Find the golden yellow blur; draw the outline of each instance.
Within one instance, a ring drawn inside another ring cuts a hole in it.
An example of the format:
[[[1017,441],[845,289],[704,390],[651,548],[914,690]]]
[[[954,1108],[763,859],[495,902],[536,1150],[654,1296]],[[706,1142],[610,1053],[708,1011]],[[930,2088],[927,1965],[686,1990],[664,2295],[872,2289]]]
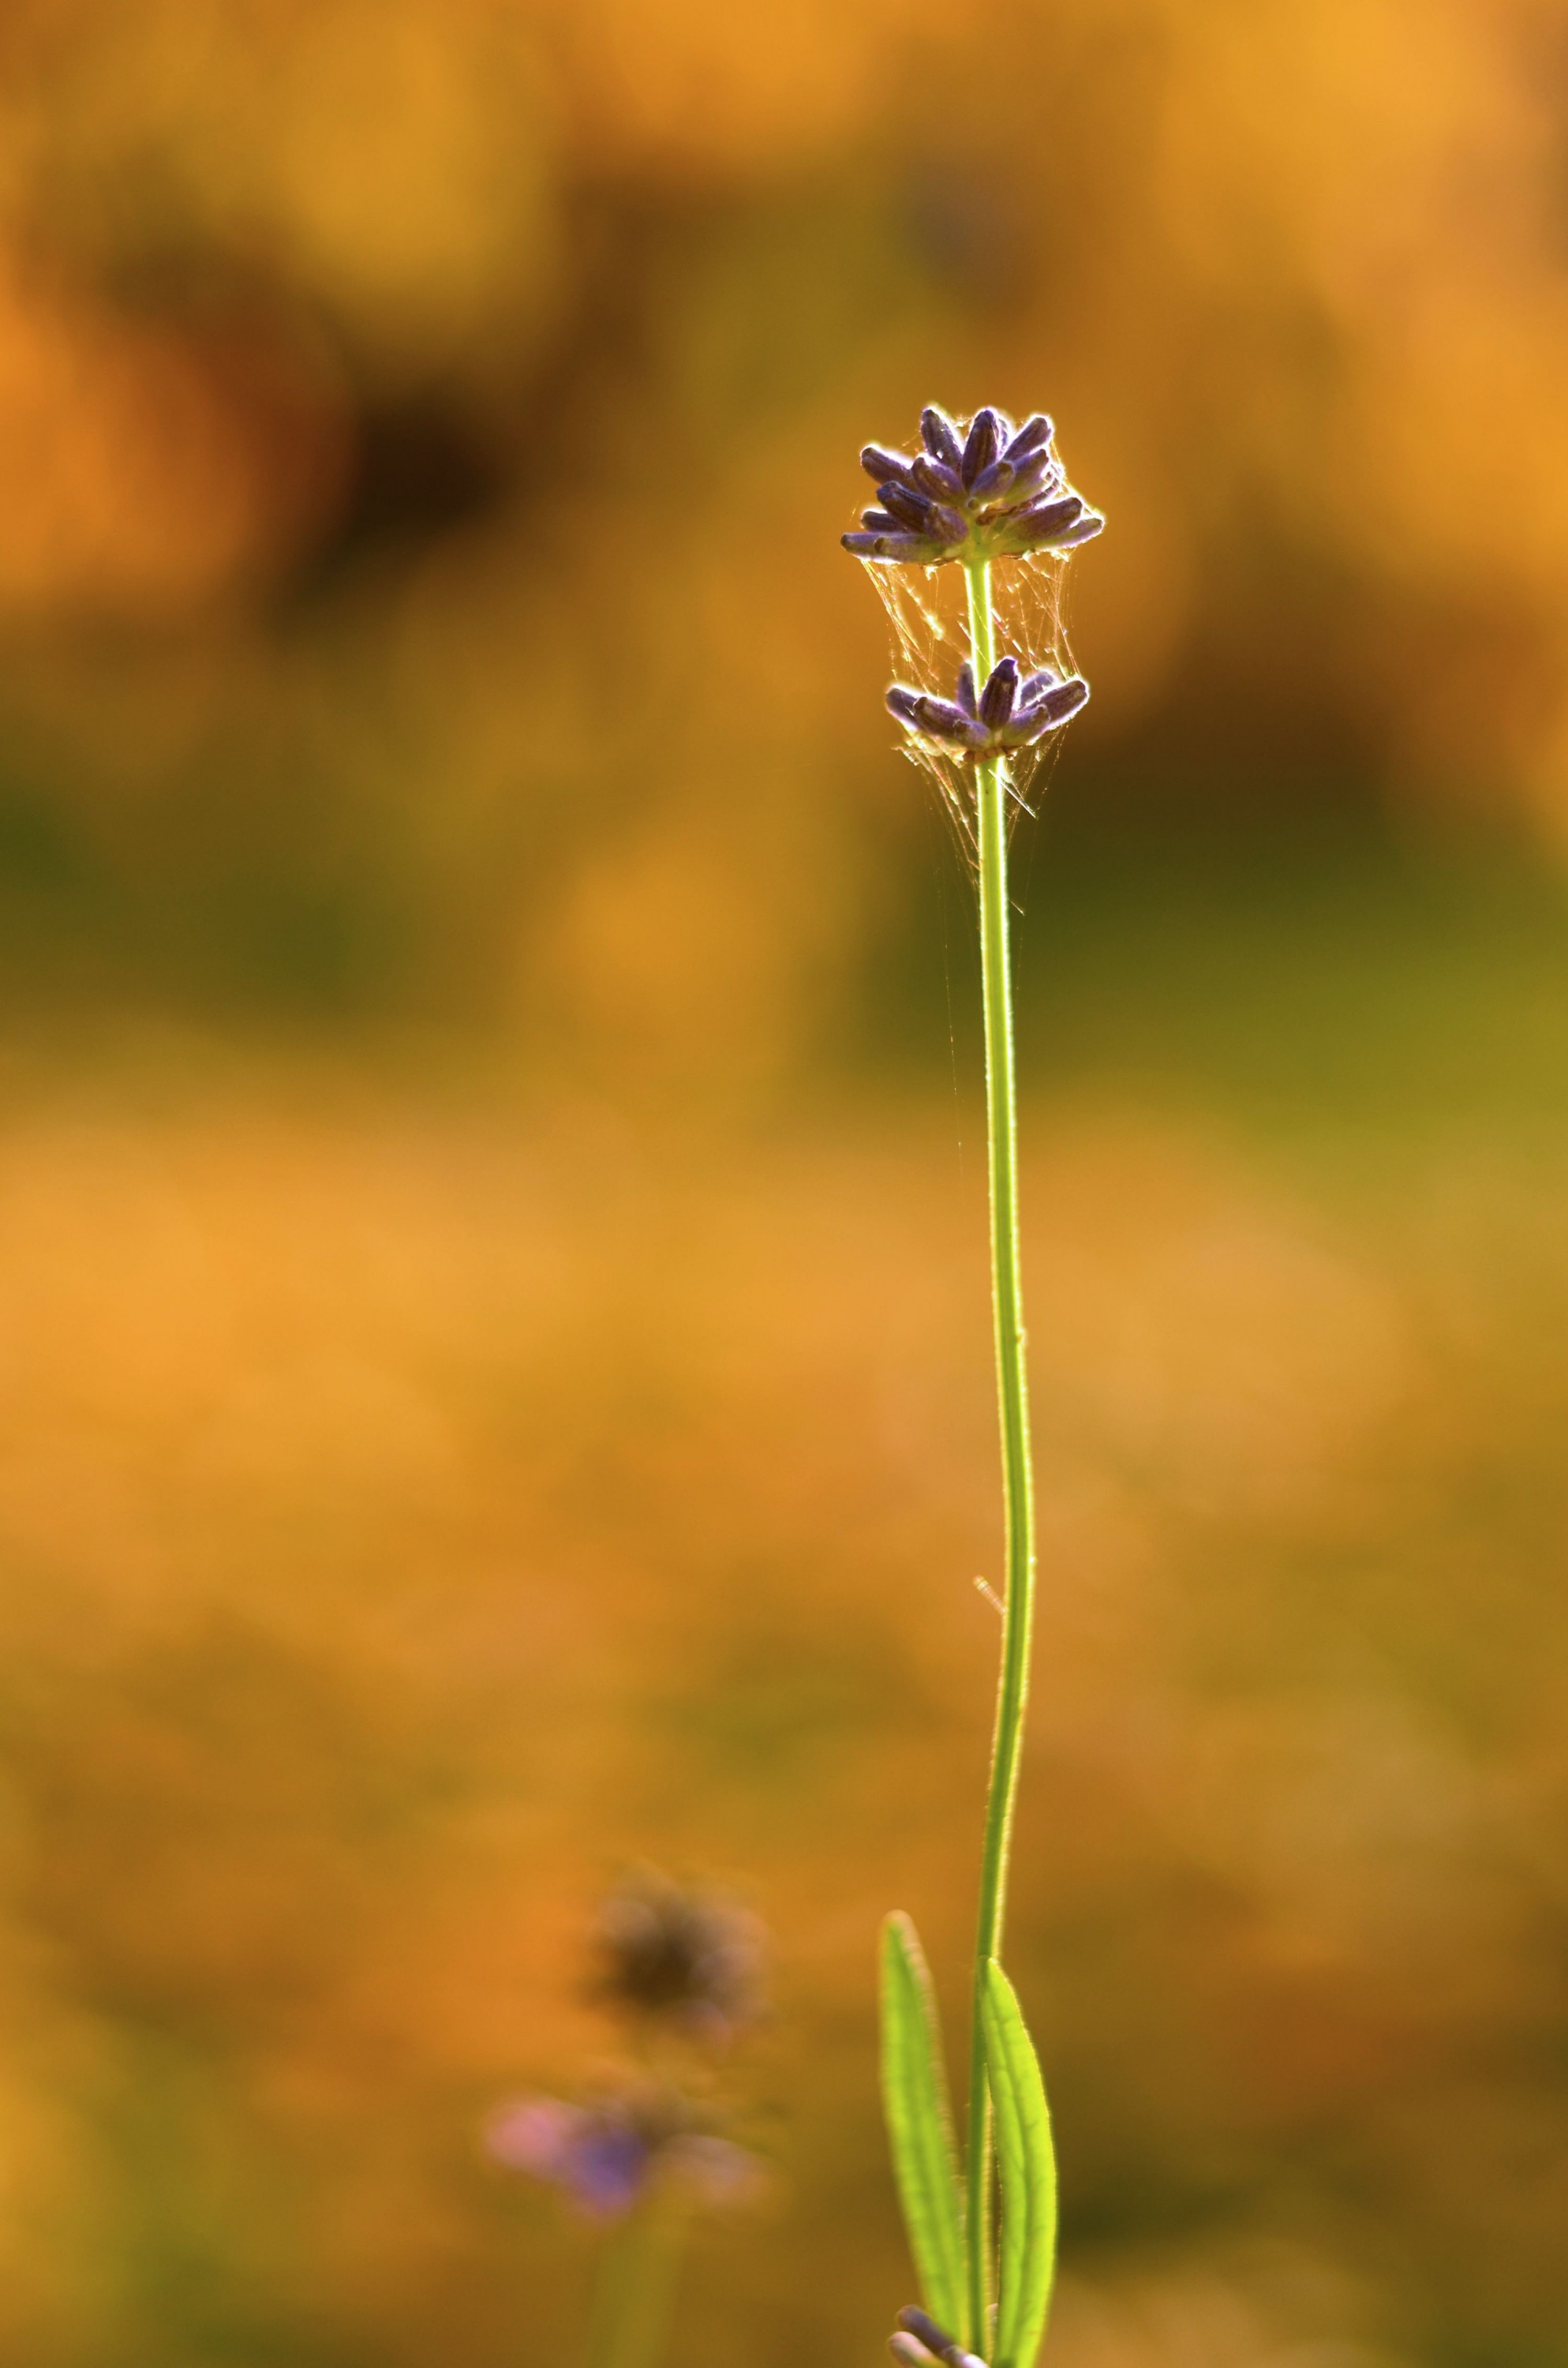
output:
[[[1074,479],[1110,524],[1071,564],[1073,645],[1095,694],[1017,846],[1029,1295],[1042,1493],[1043,1607],[1011,1959],[1045,2055],[1063,2157],[1066,2256],[1048,2368],[1568,2368],[1568,18],[1559,0],[14,0],[0,28],[0,2355],[22,2368],[540,2368],[577,2358],[593,2235],[484,2160],[483,2117],[509,2091],[591,2082],[612,2053],[581,1976],[595,1896],[637,1860],[737,1888],[774,1931],[771,2021],[732,2066],[769,2200],[700,2233],[680,2302],[682,2368],[872,2362],[909,2284],[876,2115],[872,1957],[883,1909],[916,1915],[959,2033],[995,1623],[974,1583],[998,1558],[971,908],[940,814],[892,745],[882,612],[836,539],[868,493],[858,446],[911,439],[923,402],[1050,408]]]

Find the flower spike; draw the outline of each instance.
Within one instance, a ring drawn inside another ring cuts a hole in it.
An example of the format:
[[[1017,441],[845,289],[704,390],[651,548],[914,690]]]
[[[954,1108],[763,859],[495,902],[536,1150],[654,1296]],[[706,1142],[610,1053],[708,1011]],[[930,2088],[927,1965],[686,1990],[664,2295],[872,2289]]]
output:
[[[994,406],[981,409],[963,427],[932,405],[921,416],[922,450],[910,461],[871,446],[862,458],[878,484],[879,503],[842,541],[862,559],[929,566],[957,560],[964,569],[967,627],[951,697],[894,682],[885,702],[908,736],[905,752],[935,758],[946,800],[960,818],[975,859],[985,1064],[991,1269],[1007,1571],[994,1736],[983,1836],[974,1980],[984,2009],[971,2031],[966,2161],[959,2192],[945,2069],[930,1986],[907,1918],[889,1918],[898,1979],[883,1981],[883,2100],[912,2252],[926,2293],[958,2337],[916,2305],[902,2309],[887,2347],[900,2368],[986,2368],[965,2340],[996,2341],[998,2368],[1031,2368],[1044,2327],[1055,2262],[1056,2178],[1048,2112],[1033,2046],[1000,1964],[1006,1906],[1008,1835],[1023,1745],[1036,1572],[1023,1292],[1019,1268],[1017,1101],[1009,975],[1009,800],[1022,803],[1015,757],[1062,726],[1090,697],[1086,681],[996,651],[1003,632],[1017,645],[1017,625],[998,616],[998,594],[1032,588],[994,562],[1069,549],[1100,532],[1104,520],[1066,481],[1044,413],[1016,425]],[[884,592],[900,647],[911,646],[915,610],[939,645],[959,630],[950,610]],[[994,2235],[998,2185],[1002,2214],[999,2248]]]

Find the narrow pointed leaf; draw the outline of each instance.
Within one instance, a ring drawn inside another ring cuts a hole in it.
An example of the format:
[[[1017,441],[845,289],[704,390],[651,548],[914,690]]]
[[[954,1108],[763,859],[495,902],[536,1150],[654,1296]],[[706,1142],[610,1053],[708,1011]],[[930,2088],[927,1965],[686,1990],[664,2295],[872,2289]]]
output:
[[[993,1958],[985,1965],[983,2012],[988,2081],[994,2106],[1001,2199],[1000,2262],[993,2368],[1034,2368],[1045,2325],[1054,2271],[1057,2228],[1057,2180],[1049,2112],[1037,2056],[1010,1982]]]
[[[963,2332],[966,2310],[965,2252],[949,2094],[930,1978],[914,1925],[907,1916],[893,1913],[884,1922],[881,1945],[882,2072],[883,2104],[897,2184],[909,2241],[926,2310],[944,2327]]]

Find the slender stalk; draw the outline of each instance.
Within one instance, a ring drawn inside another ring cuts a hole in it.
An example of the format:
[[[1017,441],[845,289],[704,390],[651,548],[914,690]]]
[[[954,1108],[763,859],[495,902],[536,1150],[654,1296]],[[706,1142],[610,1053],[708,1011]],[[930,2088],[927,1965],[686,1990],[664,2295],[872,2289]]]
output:
[[[606,2247],[596,2281],[586,2356],[588,2368],[653,2368],[663,2354],[687,2220],[685,2200],[670,2191],[668,2184],[655,2185]]]
[[[993,1298],[1003,1483],[1006,1587],[995,1725],[984,1828],[976,1941],[968,2109],[968,2247],[971,2345],[987,2351],[992,2281],[993,2120],[985,2075],[981,2001],[983,1963],[1002,1951],[1010,1840],[1028,1684],[1035,1568],[1033,1491],[1019,1250],[1016,1092],[1009,958],[1006,764],[998,757],[976,767],[980,916],[986,1070]],[[971,663],[977,684],[983,684],[996,661],[989,566],[967,570]]]

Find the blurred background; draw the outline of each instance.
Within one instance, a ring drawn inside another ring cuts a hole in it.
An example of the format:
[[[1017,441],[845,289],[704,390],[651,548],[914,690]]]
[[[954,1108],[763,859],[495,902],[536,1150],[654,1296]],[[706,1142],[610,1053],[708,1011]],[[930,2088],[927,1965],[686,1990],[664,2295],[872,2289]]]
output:
[[[606,2038],[579,1979],[595,1897],[639,1857],[738,1890],[774,1931],[771,2021],[736,2066],[769,2199],[700,2237],[678,2328],[685,2363],[873,2361],[908,2285],[874,2096],[872,1935],[895,1903],[921,1922],[958,2031],[996,1628],[971,1579],[998,1564],[971,897],[932,791],[892,750],[882,613],[836,538],[865,495],[860,442],[910,440],[923,402],[1051,409],[1072,477],[1111,523],[1071,565],[1074,648],[1096,692],[1017,849],[1028,1242],[1043,1503],[1041,1636],[1011,1954],[1056,2098],[1067,2207],[1053,2368],[1541,2368],[1568,2362],[1568,18],[1558,0],[780,0],[758,12],[685,0],[12,0],[0,30],[0,2349],[29,2368],[484,2368],[574,2357],[593,2240],[551,2195],[504,2178],[478,2135],[498,2097],[590,2079]]]

